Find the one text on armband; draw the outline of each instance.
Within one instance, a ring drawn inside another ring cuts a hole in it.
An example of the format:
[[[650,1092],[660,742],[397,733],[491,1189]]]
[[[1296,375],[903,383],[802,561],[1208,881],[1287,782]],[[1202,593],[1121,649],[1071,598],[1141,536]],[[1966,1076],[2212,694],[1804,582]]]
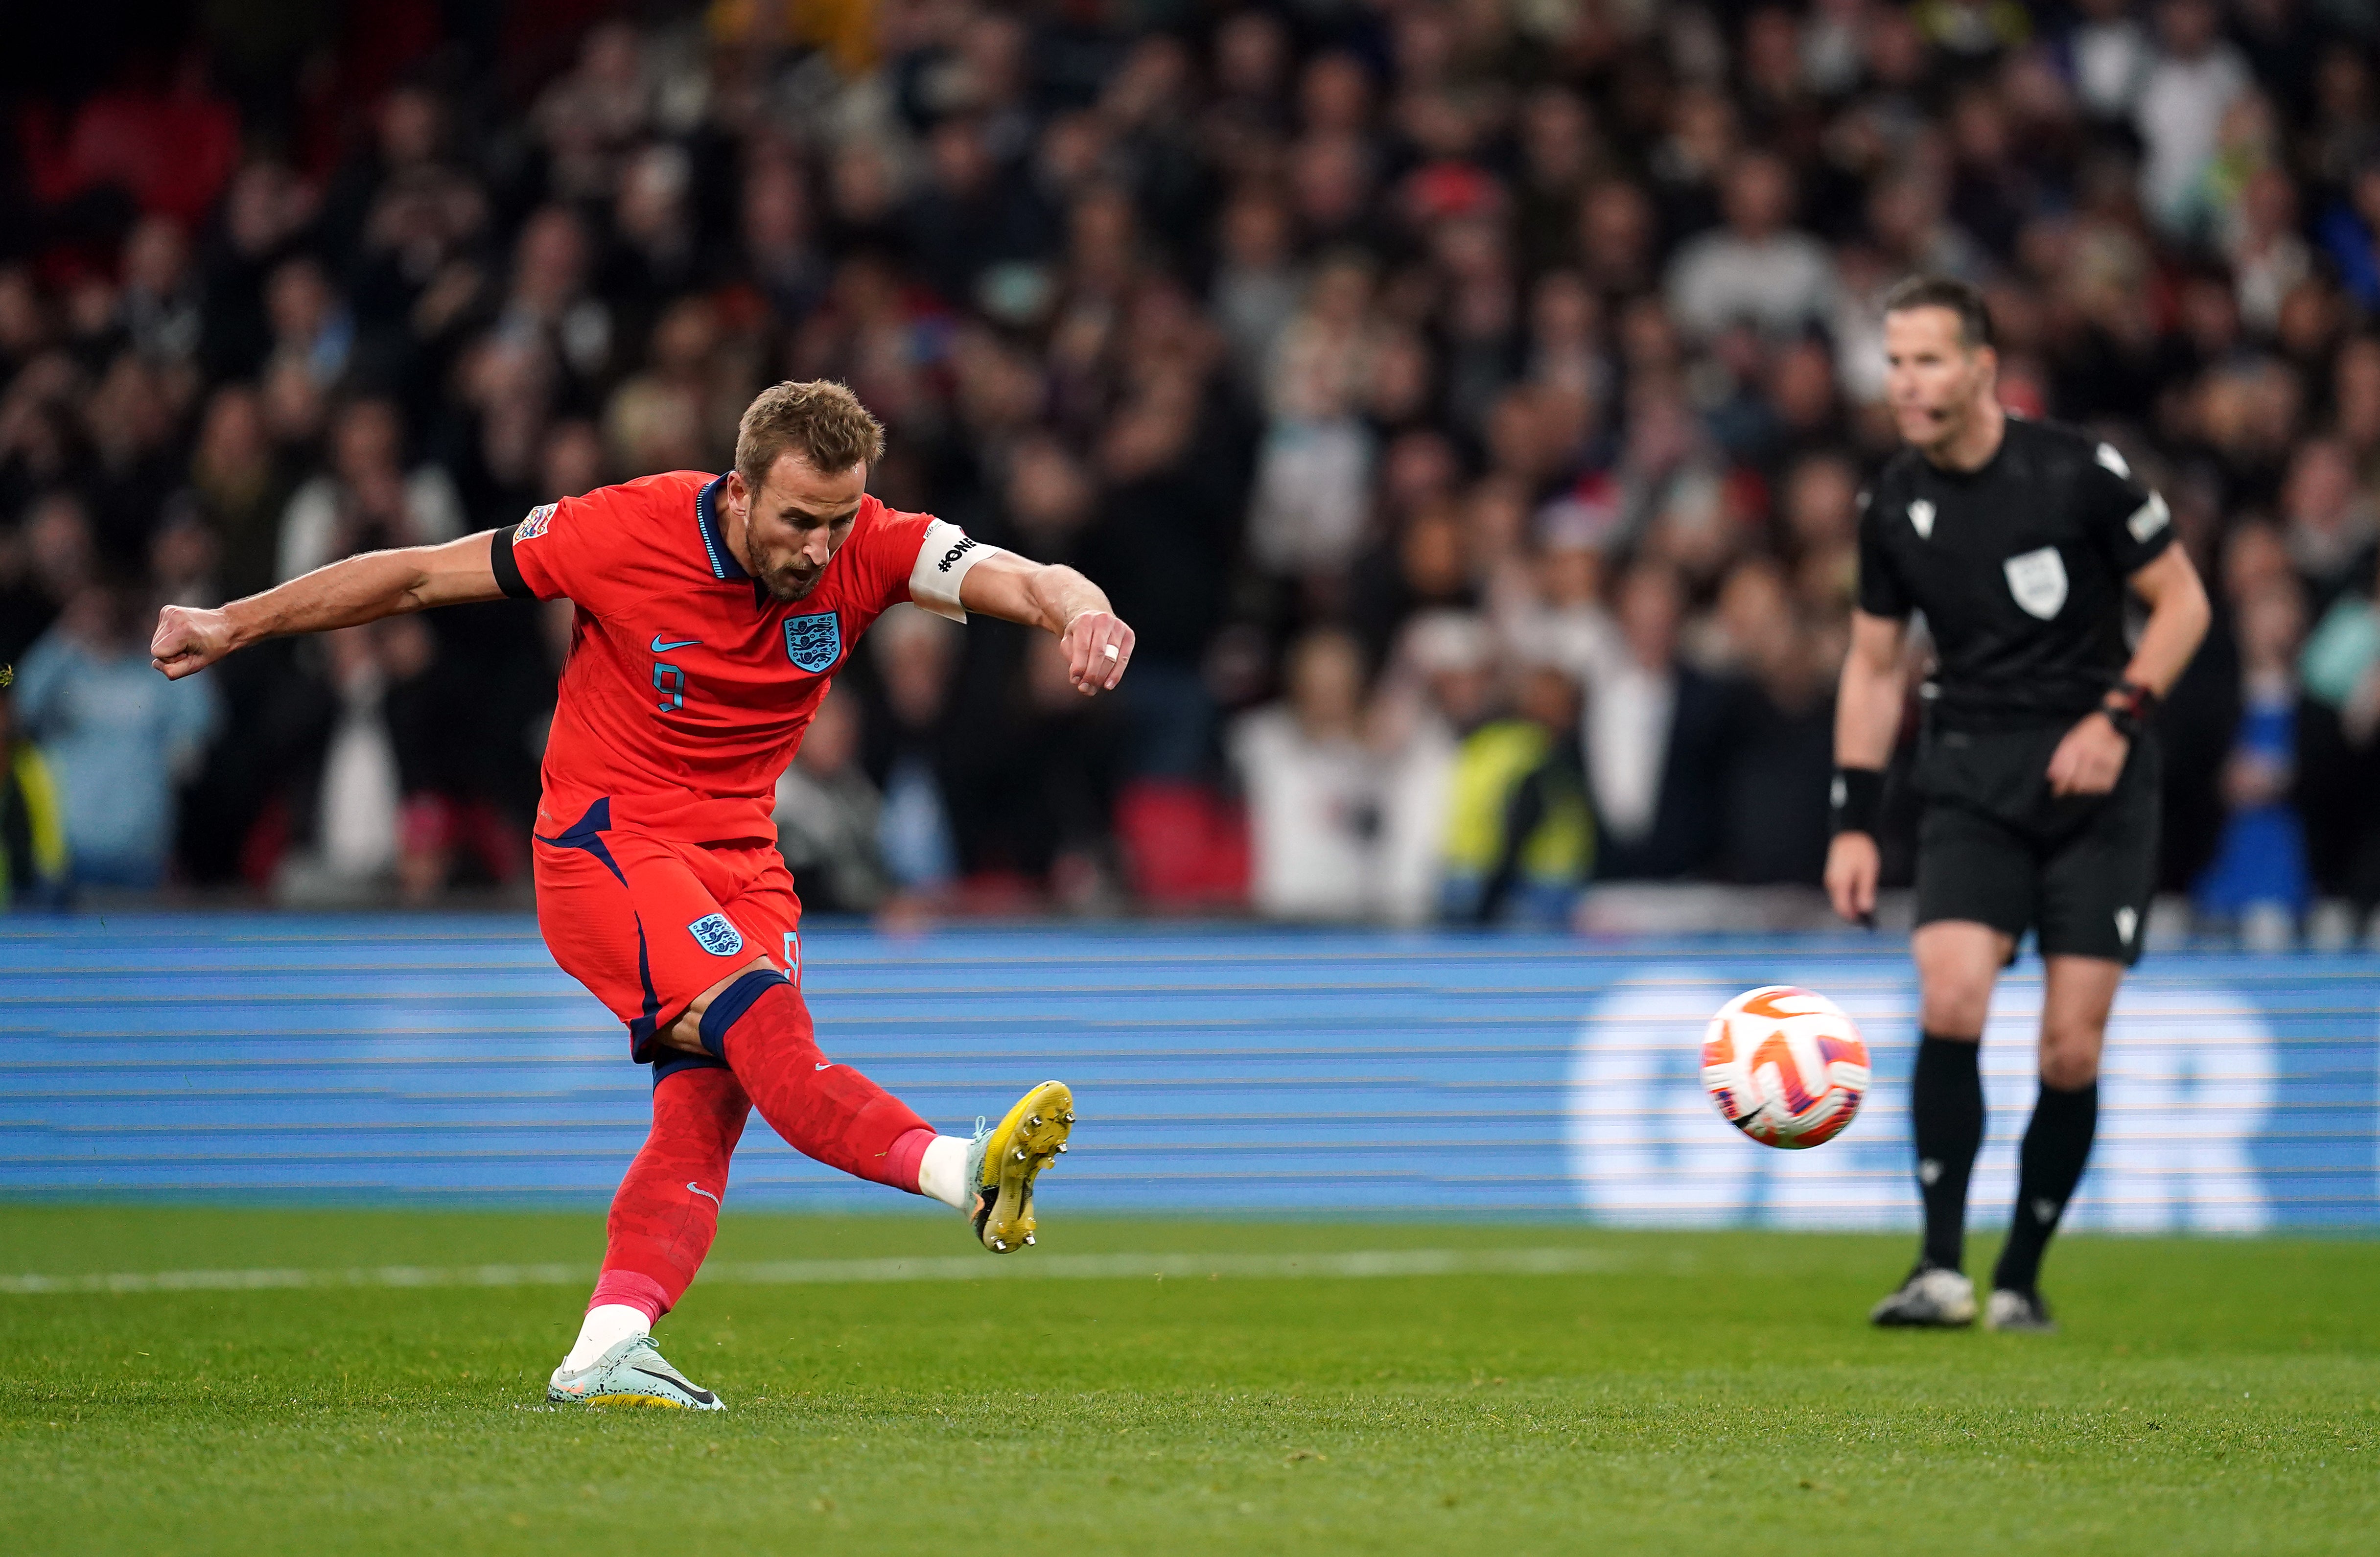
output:
[[[559,505],[549,503],[534,507],[516,529],[513,539],[515,544],[535,539],[546,532]]]
[[[938,572],[947,574],[954,564],[967,552],[978,547],[978,542],[971,537],[964,536],[947,550],[937,564],[935,568]]]

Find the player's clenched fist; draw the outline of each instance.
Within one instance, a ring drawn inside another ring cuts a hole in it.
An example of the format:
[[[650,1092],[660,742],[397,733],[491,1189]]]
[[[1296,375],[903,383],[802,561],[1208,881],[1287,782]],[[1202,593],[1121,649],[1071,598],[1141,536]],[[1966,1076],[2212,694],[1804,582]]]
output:
[[[1133,629],[1110,611],[1090,610],[1080,613],[1069,621],[1062,637],[1062,646],[1067,654],[1071,684],[1084,696],[1092,696],[1117,687],[1130,660],[1135,639]]]
[[[207,667],[228,653],[234,646],[231,625],[224,611],[169,605],[163,608],[152,642],[152,665],[171,679],[178,679]]]

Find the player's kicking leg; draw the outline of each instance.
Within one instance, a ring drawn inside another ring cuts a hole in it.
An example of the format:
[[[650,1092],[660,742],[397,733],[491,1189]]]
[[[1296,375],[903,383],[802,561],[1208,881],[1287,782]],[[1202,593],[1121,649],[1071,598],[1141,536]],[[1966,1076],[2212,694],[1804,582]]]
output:
[[[1045,1082],[1023,1097],[993,1126],[968,1137],[940,1136],[909,1108],[861,1073],[823,1057],[799,990],[783,974],[766,966],[747,970],[688,1011],[702,1051],[728,1064],[765,1120],[795,1149],[832,1167],[903,1190],[942,1200],[965,1213],[987,1250],[1010,1253],[1034,1242],[1033,1181],[1062,1153],[1075,1118],[1071,1093],[1062,1082]]]
[[[986,1249],[1005,1254],[1035,1242],[1034,1182],[1065,1149],[1074,1117],[1071,1093],[1062,1082],[1046,1082],[1028,1092],[991,1128],[979,1124],[973,1137],[940,1136],[905,1106],[856,1071],[821,1057],[798,991],[785,976],[764,963],[706,991],[665,1040],[681,1042],[689,1031],[701,1052],[675,1054],[657,1067],[654,1129],[614,1199],[606,1262],[577,1344],[549,1385],[549,1400],[718,1409],[717,1398],[670,1368],[650,1341],[650,1329],[682,1295],[709,1250],[725,1186],[727,1160],[751,1106],[804,1154],[865,1178],[938,1199],[963,1212]]]

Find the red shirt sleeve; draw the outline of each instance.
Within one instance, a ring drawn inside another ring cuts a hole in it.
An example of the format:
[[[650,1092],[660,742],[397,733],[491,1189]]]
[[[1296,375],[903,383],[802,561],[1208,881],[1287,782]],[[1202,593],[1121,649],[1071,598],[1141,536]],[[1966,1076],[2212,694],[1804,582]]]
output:
[[[534,508],[515,529],[513,558],[531,593],[540,601],[565,597],[592,614],[604,615],[650,586],[636,564],[641,557],[633,533],[642,514],[638,493],[615,486]]]
[[[935,522],[930,516],[892,510],[871,495],[864,498],[862,512],[845,548],[852,554],[857,600],[871,616],[911,599],[910,579],[929,527]]]
[[[1000,551],[968,537],[960,527],[930,516],[892,511],[878,505],[871,524],[866,511],[847,548],[858,547],[859,579],[871,615],[905,601],[957,622],[966,621],[960,592],[965,575],[980,560]]]

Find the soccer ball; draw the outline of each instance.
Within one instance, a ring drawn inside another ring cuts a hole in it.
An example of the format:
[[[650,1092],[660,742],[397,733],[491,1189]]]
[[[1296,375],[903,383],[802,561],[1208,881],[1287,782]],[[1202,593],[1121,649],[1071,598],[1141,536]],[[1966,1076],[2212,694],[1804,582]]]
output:
[[[1852,1120],[1870,1080],[1869,1052],[1849,1016],[1824,996],[1794,986],[1767,986],[1750,991],[1730,1001],[1709,1020],[1702,1052],[1703,1084],[1722,1116],[1754,1139],[1780,1150],[1815,1147],[1840,1134]]]

